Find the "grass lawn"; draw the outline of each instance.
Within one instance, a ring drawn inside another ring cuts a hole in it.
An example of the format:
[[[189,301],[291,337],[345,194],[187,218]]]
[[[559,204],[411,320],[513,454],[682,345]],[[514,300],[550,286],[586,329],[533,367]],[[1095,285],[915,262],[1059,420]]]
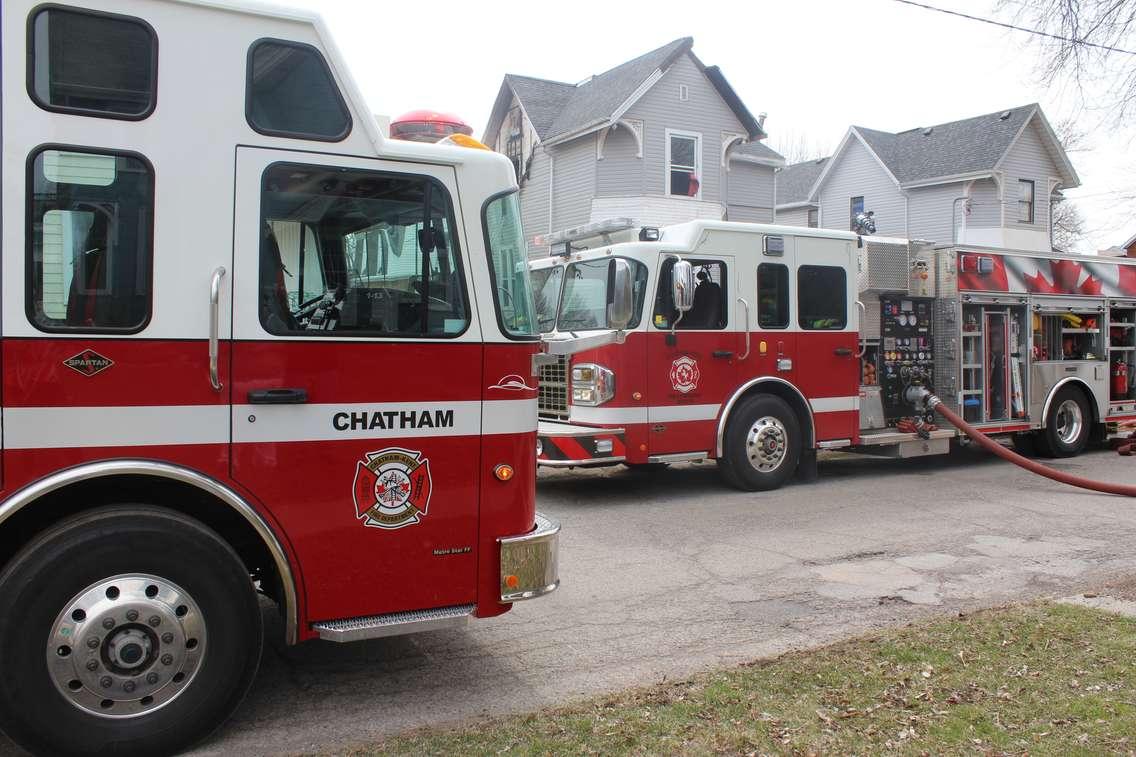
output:
[[[350,750],[350,754],[746,754],[969,754],[1092,755],[1136,752],[1136,621],[1079,607],[1043,604],[1000,609],[884,632],[813,651],[798,652],[673,683],[647,687],[545,711],[497,719],[452,730],[422,730]]]

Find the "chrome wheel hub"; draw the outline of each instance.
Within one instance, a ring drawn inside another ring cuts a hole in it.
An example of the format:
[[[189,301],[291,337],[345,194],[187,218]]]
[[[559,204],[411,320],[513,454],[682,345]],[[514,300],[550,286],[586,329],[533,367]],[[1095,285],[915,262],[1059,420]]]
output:
[[[1074,400],[1068,399],[1061,403],[1055,416],[1056,424],[1056,432],[1060,441],[1065,444],[1073,444],[1081,433],[1083,425],[1083,418],[1080,405]]]
[[[115,576],[91,585],[71,599],[53,622],[47,645],[47,668],[58,691],[73,705],[90,714],[114,719],[140,716],[169,703],[185,689],[199,670],[206,648],[206,630],[203,617],[193,598],[173,582],[146,573]]]
[[[763,473],[772,472],[782,465],[786,458],[788,446],[788,436],[786,428],[780,420],[771,416],[765,416],[756,421],[747,434],[746,445],[747,457],[753,468]]]

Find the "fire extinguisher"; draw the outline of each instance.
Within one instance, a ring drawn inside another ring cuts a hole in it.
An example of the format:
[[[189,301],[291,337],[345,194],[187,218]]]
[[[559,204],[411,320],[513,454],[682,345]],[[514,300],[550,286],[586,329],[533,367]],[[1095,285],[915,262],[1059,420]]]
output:
[[[1118,359],[1113,363],[1112,378],[1112,398],[1115,400],[1126,398],[1128,390],[1128,365],[1122,360]]]

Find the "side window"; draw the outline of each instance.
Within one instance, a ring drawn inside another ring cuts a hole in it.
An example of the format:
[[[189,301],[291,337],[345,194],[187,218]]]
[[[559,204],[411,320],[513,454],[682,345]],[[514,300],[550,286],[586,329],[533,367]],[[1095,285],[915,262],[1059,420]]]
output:
[[[841,267],[827,266],[803,265],[798,268],[797,287],[798,311],[798,321],[801,328],[811,330],[842,330],[847,324],[847,288],[846,271]]]
[[[694,267],[696,283],[693,306],[677,323],[676,329],[722,330],[726,327],[729,312],[726,279],[726,265],[723,261],[687,259]],[[655,300],[653,322],[657,328],[668,329],[678,320],[678,312],[673,308],[671,276],[674,263],[673,258],[664,261]]]
[[[279,40],[264,39],[253,44],[248,57],[246,104],[246,117],[253,130],[266,135],[325,141],[339,141],[346,137],[351,128],[350,115],[325,60],[317,49],[309,45]]]
[[[156,103],[157,58],[157,40],[153,29],[137,18],[56,6],[50,6],[35,12],[29,20],[28,45],[27,88],[32,98],[40,107],[53,111],[136,120],[148,117]]]
[[[26,313],[32,324],[43,331],[140,331],[149,320],[151,303],[152,235],[154,177],[150,165],[137,156],[116,153],[43,148],[33,154],[28,164],[29,200],[26,273]]]
[[[464,332],[470,321],[449,194],[440,184],[428,177],[277,163],[264,171],[262,190],[259,311],[262,324],[268,332],[279,335],[452,337]]]
[[[758,327],[765,329],[783,329],[789,326],[789,273],[786,265],[763,263],[757,267]]]

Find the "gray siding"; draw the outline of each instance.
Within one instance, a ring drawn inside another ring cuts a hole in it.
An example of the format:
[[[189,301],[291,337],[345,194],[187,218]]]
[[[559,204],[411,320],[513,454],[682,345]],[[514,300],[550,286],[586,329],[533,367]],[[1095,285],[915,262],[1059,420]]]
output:
[[[562,145],[557,145],[550,149],[554,159],[554,204],[552,230],[556,231],[589,222],[591,203],[596,191],[596,136],[592,134]]]
[[[1006,155],[1001,166],[1006,178],[1005,204],[1006,214],[1006,226],[1047,231],[1049,223],[1049,200],[1048,179],[1060,175],[1057,167],[1042,141],[1035,117],[1029,124]],[[1035,199],[1034,220],[1032,224],[1018,222],[1019,179],[1035,181]]]
[[[864,210],[874,211],[878,235],[907,237],[905,225],[905,202],[900,190],[872,155],[854,135],[840,156],[831,168],[819,192],[820,214],[820,226],[824,228],[849,230],[850,199],[855,196],[864,196]]]
[[[527,178],[522,177],[520,192],[523,231],[531,254],[544,254],[547,248],[537,248],[532,245],[532,239],[535,235],[546,234],[551,230],[549,224],[549,158],[544,147],[538,145],[534,151]]]
[[[908,237],[948,244],[954,240],[954,230],[952,221],[955,208],[954,200],[964,195],[965,183],[939,185],[908,190]],[[962,213],[962,201],[957,206],[957,212]]]
[[[702,148],[701,200],[709,202],[722,202],[721,132],[745,133],[743,127],[717,92],[689,57],[684,55],[672,65],[660,80],[627,112],[626,117],[644,121],[645,194],[665,195],[665,130],[670,129],[700,133]],[[679,101],[679,85],[687,85],[689,100]]]
[[[744,206],[740,206],[732,204],[728,206],[728,216],[727,220],[737,222],[760,223],[773,223],[773,210],[769,208]]]
[[[725,197],[730,205],[767,208],[773,208],[774,192],[774,167],[733,160],[730,164],[730,171],[724,173]]]
[[[603,160],[598,161],[597,169],[597,196],[641,195],[645,193],[644,172],[645,159],[637,158],[637,145],[635,137],[624,126],[608,132],[603,154]]]
[[[1001,206],[997,186],[992,179],[983,179],[974,182],[970,191],[970,211],[966,219],[966,227],[971,228],[993,228],[1001,226]]]
[[[807,227],[808,223],[808,212],[809,208],[805,207],[783,210],[778,210],[775,214],[775,222],[782,225]]]

